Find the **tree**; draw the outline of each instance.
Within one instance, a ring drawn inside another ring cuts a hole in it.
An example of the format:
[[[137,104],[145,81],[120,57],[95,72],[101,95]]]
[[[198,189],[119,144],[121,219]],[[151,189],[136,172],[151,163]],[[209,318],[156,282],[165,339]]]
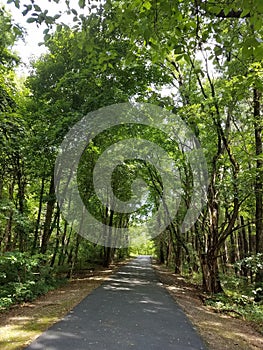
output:
[[[246,3],[242,0],[213,2],[191,0],[170,2],[166,0],[141,2],[132,0],[122,2],[109,0],[104,3],[99,2],[95,12],[86,18],[80,11],[88,3],[79,0],[79,9],[71,8],[71,2],[67,0],[68,9],[74,16],[75,32],[59,25],[53,39],[49,31],[59,16],[51,17],[34,4],[27,7],[24,13],[29,22],[46,23],[49,28],[45,30],[45,37],[51,54],[36,64],[37,74],[31,78],[31,87],[35,96],[42,98],[42,108],[55,119],[62,111],[73,118],[65,121],[63,132],[60,125],[56,133],[58,142],[69,125],[73,124],[81,114],[115,102],[125,101],[133,95],[142,100],[147,99],[175,112],[190,125],[200,140],[205,150],[210,173],[207,203],[194,229],[184,238],[178,231],[177,223],[188,204],[191,193],[191,174],[186,164],[181,163],[181,173],[184,180],[184,191],[185,206],[169,228],[171,244],[175,255],[188,259],[190,264],[198,254],[203,273],[203,285],[207,292],[216,293],[222,291],[219,275],[219,257],[237,230],[242,230],[243,225],[240,216],[246,215],[255,226],[257,252],[262,252],[262,126],[261,122],[262,78],[262,15],[263,11],[262,0],[253,0]],[[152,84],[159,85],[167,84],[177,92],[171,98],[161,99],[155,92],[145,93]],[[158,176],[150,167],[145,167],[151,172],[153,188],[152,199],[157,201],[161,186]],[[112,223],[115,218],[109,210],[105,215]],[[100,207],[94,204],[95,211],[101,214]],[[93,92],[90,99],[86,94],[87,89]],[[194,241],[194,250],[190,251],[188,247]],[[251,129],[254,134],[253,146],[249,145],[252,139]],[[245,165],[250,157],[255,160],[249,161],[249,170]],[[15,5],[19,6],[19,0],[11,0]],[[184,257],[179,247],[184,247]],[[127,75],[135,78],[127,81]],[[116,184],[119,177],[117,171]]]

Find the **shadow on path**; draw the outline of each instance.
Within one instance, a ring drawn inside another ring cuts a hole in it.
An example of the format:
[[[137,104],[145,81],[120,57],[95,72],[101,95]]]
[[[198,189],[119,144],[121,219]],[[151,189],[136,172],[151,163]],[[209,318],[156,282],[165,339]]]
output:
[[[65,317],[46,331],[30,345],[25,349],[30,350],[85,350],[89,349],[96,350],[123,350],[127,349],[160,350],[172,349],[177,350],[198,350],[205,349],[203,342],[190,322],[182,311],[158,281],[156,276],[151,266],[149,256],[140,256],[123,267],[99,287],[90,294]]]

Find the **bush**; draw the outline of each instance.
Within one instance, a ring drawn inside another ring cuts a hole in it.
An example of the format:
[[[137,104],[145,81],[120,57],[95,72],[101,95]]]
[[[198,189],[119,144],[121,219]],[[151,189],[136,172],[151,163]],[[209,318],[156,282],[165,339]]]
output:
[[[205,304],[211,306],[218,312],[225,313],[236,317],[240,317],[248,321],[252,321],[256,329],[262,333],[263,333],[263,304],[255,302],[254,294],[255,296],[254,284],[248,284],[245,278],[234,275],[235,274],[228,275],[225,274],[221,276],[221,282],[225,293],[216,294],[211,296],[207,298]]]
[[[263,253],[256,253],[258,254],[251,255],[244,258],[240,260],[235,263],[235,267],[239,269],[241,272],[242,268],[244,268],[250,271],[254,274],[255,274],[263,270]]]
[[[25,301],[30,301],[38,296],[47,292],[51,289],[55,288],[58,283],[54,274],[54,270],[46,263],[49,261],[49,257],[42,254],[39,254],[31,256],[27,253],[13,252],[11,253],[6,253],[0,257],[0,309],[5,309],[11,306],[12,304]]]

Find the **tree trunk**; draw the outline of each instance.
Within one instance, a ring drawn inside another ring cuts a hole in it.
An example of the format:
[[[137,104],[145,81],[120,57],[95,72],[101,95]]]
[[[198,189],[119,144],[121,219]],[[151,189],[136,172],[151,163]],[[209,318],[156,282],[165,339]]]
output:
[[[255,239],[254,241],[255,236],[253,235],[252,234],[252,229],[250,221],[248,221],[248,236],[249,250],[249,254],[253,254],[255,251]],[[254,279],[254,275],[252,269],[250,269],[250,282],[253,283]]]
[[[8,251],[12,250],[13,246],[12,237],[12,232],[13,218],[14,212],[12,208],[11,208],[7,211],[9,211],[9,214],[6,225],[5,230],[4,238],[5,240],[4,245],[5,243],[4,251]],[[14,200],[13,195],[14,197],[14,182],[13,180],[11,184],[9,187],[9,197],[10,201],[12,201]]]
[[[257,170],[255,182],[255,190],[256,210],[255,215],[256,237],[256,253],[263,253],[263,183],[262,185],[263,179],[262,173],[263,169],[263,162],[260,156],[262,156],[262,131],[260,109],[260,99],[261,95],[258,90],[254,87],[253,94],[253,107],[255,136],[255,140],[256,158],[257,156],[256,165],[256,170]],[[262,274],[260,270],[256,277],[256,282],[262,282]]]
[[[66,250],[66,246],[65,244],[67,231],[68,225],[68,224],[65,220],[63,234],[61,240],[61,247],[59,257],[58,266],[59,266],[63,265],[65,258]]]
[[[164,264],[165,262],[164,252],[163,249],[164,249],[163,246],[163,241],[161,237],[159,245],[159,262],[160,264]]]
[[[60,221],[60,215],[58,215],[57,220],[57,224],[56,237],[56,241],[53,254],[51,261],[50,266],[53,267],[55,263],[57,254],[59,249],[59,243],[60,227],[59,225]]]
[[[113,210],[109,210],[106,208],[106,222],[108,221],[108,233],[107,240],[108,245],[110,245],[111,245],[112,241],[112,229],[114,212]],[[107,268],[108,268],[110,264],[112,261],[112,249],[110,246],[104,248],[104,257],[103,266]],[[108,215],[110,211],[110,215],[108,216]],[[108,220],[107,219],[108,218],[110,219]]]
[[[203,278],[203,288],[205,292],[213,294],[223,292],[223,290],[220,282],[218,265],[217,258],[214,254],[202,254],[200,259],[201,263],[202,272]]]
[[[42,177],[41,186],[39,201],[39,204],[38,213],[35,230],[34,235],[34,239],[32,249],[32,254],[34,254],[36,250],[37,246],[38,237],[38,233],[40,225],[41,215],[42,211],[43,199],[45,183],[44,177],[43,179]]]
[[[244,219],[241,215],[240,218],[240,224],[241,226],[239,235],[240,243],[240,258],[242,259],[248,256],[248,244],[245,225],[244,223]],[[242,266],[242,270],[241,271],[243,276],[248,277],[248,269],[244,266]]]
[[[108,268],[110,266],[111,260],[111,252],[112,248],[110,247],[104,247],[104,251],[103,266],[104,267]]]
[[[13,215],[13,211],[14,210],[10,209],[9,216],[7,220],[6,226],[5,229],[5,245],[4,249],[6,252],[11,250],[12,248],[12,231]]]
[[[76,236],[76,243],[74,248],[72,247],[71,255],[72,255],[71,261],[71,265],[70,270],[67,276],[70,280],[71,279],[74,271],[74,269],[78,259],[78,255],[80,242],[81,237],[78,233]]]
[[[51,221],[52,223],[52,218],[54,210],[55,202],[55,196],[54,179],[53,174],[50,182],[49,195],[49,196],[47,204],[45,220],[44,224],[44,228],[41,245],[41,253],[46,253],[50,236],[52,232]]]
[[[25,200],[25,187],[26,183],[23,172],[21,158],[19,154],[17,154],[16,160],[17,166],[16,173],[18,189],[18,194],[17,192],[18,200],[18,208],[19,214],[20,214],[22,218],[24,214]],[[27,236],[23,224],[19,224],[18,227],[19,248],[19,252],[24,252],[26,248],[27,242],[26,244],[27,238]]]
[[[175,268],[174,273],[177,274],[181,274],[182,272],[182,248],[179,242],[176,246],[176,249],[174,253],[175,255],[174,262]]]

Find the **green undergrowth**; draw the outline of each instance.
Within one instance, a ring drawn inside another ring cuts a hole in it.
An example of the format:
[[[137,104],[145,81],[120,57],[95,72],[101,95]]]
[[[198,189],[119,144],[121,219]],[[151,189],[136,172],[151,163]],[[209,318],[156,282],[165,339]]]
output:
[[[59,278],[57,276],[54,269],[50,267],[48,263],[49,257],[45,255],[41,254],[31,256],[27,253],[15,252],[9,252],[11,253],[6,253],[0,256],[0,311],[6,310],[15,304],[27,301],[31,301],[53,289],[65,283],[65,279]]]
[[[223,289],[222,293],[211,295],[205,295],[203,298],[205,305],[212,307],[217,312],[239,318],[251,322],[256,330],[263,334],[263,300],[259,302],[255,302],[255,296],[258,288],[256,287],[254,283],[250,283],[246,278],[238,276],[232,271],[228,273],[220,275],[220,279]],[[183,276],[186,280],[201,287],[202,283],[202,274],[194,272],[193,274],[189,275],[185,269]]]
[[[263,334],[263,302],[255,302],[255,286],[253,283],[249,283],[245,278],[239,277],[233,274],[227,275],[225,274],[221,276],[221,282],[224,292],[210,296],[205,299],[205,304],[213,307],[217,312],[228,314],[232,316],[241,318],[245,320],[253,323],[257,330]]]

